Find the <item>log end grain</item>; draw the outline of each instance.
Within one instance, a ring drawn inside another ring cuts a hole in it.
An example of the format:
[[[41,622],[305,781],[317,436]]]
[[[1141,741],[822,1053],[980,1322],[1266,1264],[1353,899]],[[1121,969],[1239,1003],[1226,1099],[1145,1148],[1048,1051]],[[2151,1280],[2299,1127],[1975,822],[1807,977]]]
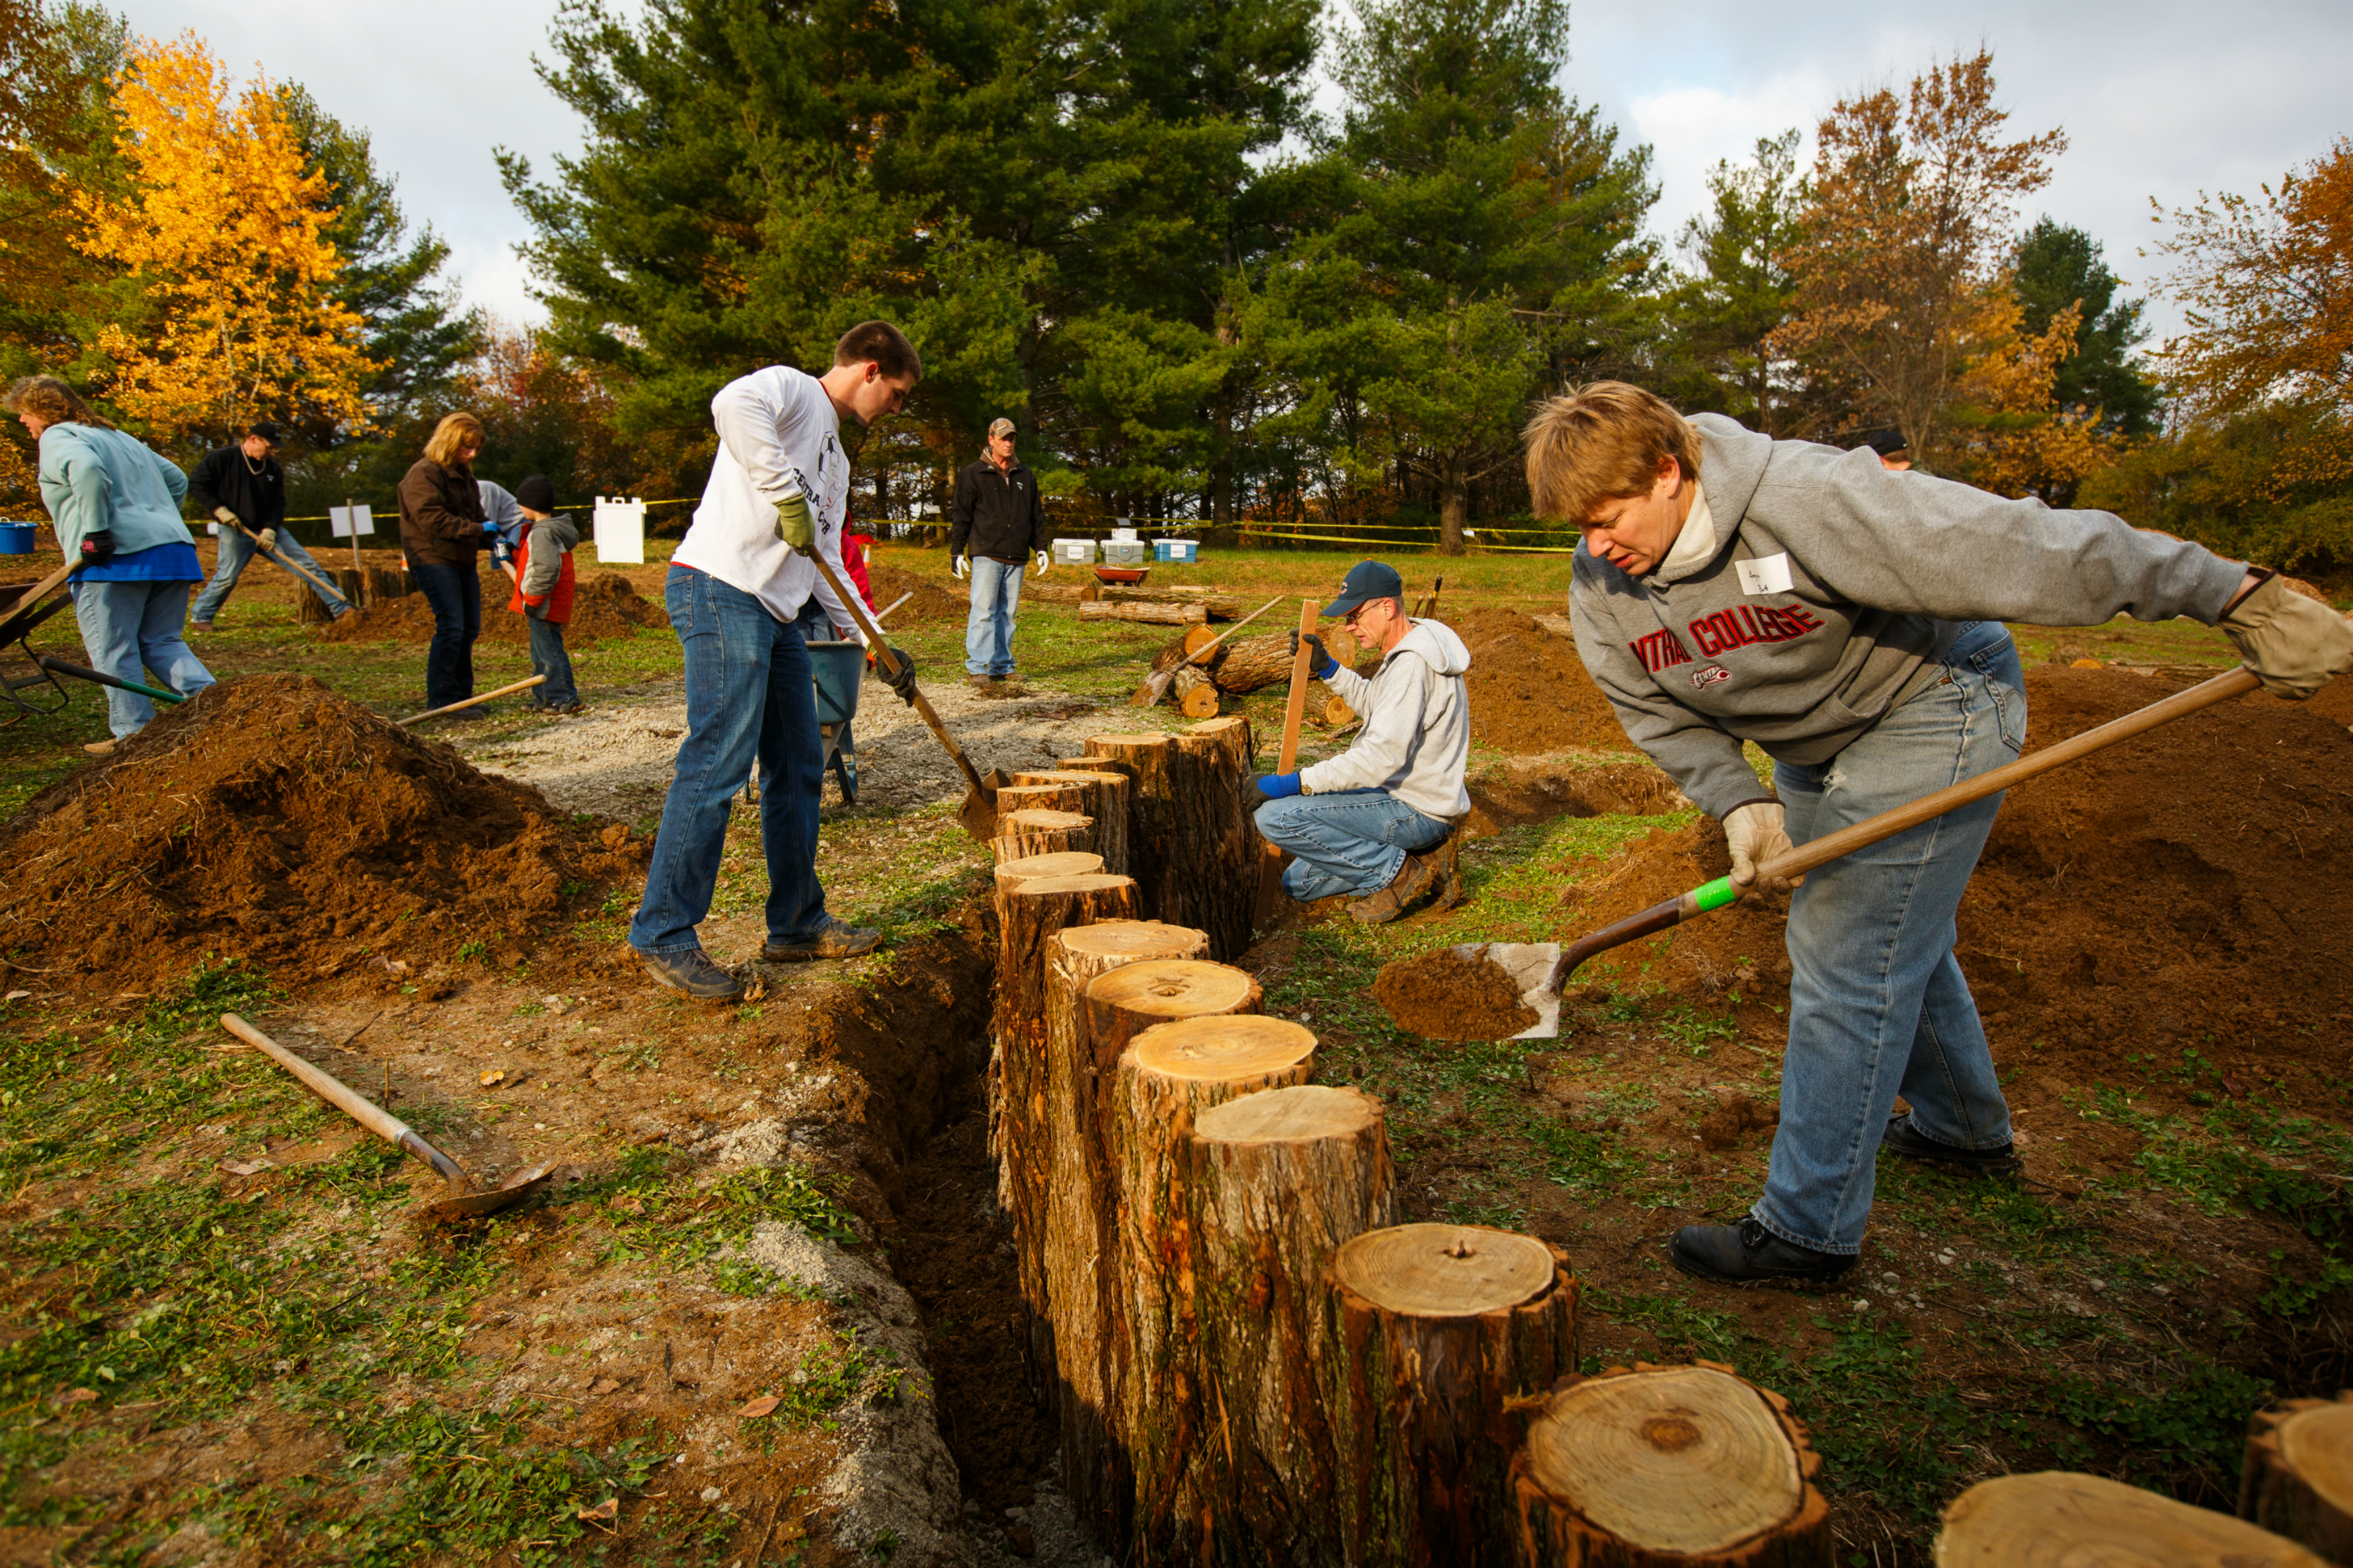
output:
[[[1180,962],[1201,951],[1206,936],[1197,930],[1153,921],[1110,921],[1084,927],[1065,929],[1058,939],[1072,952],[1100,961],[1098,969],[1140,962]]]
[[[1401,1317],[1436,1319],[1467,1317],[1521,1306],[1546,1291],[1554,1283],[1556,1261],[1551,1249],[1535,1237],[1478,1226],[1424,1223],[1396,1226],[1358,1236],[1342,1247],[1332,1265],[1336,1282],[1378,1309]]]
[[[1043,879],[1099,873],[1103,864],[1103,858],[1091,852],[1061,852],[1000,862],[995,868],[996,884],[1000,890]]]
[[[1177,1081],[1208,1082],[1260,1079],[1302,1066],[1312,1059],[1315,1046],[1314,1034],[1295,1023],[1252,1013],[1182,1018],[1149,1028],[1135,1037],[1127,1054],[1138,1070]],[[1112,980],[1146,965],[1133,965],[1103,979]]]
[[[2244,1520],[2295,1541],[2333,1563],[2353,1562],[2353,1392],[2334,1400],[2295,1399],[2257,1413],[2251,1422],[2239,1511]]]
[[[1354,1089],[1303,1085],[1242,1096],[1202,1112],[1196,1121],[1194,1137],[1205,1143],[1245,1145],[1302,1144],[1357,1136],[1383,1121],[1381,1102]]]
[[[1199,1015],[1232,1013],[1245,1006],[1258,987],[1247,973],[1219,963],[1198,961],[1156,961],[1130,965],[1096,979],[1087,989],[1089,1002],[1108,1004],[1130,1015],[1179,1019]]]
[[[2323,1568],[2325,1560],[2279,1535],[2238,1520],[2103,1478],[2062,1472],[2002,1476],[1968,1488],[1947,1508],[1936,1548],[1937,1568],[2053,1568],[2084,1563],[2129,1563],[2158,1568]]]

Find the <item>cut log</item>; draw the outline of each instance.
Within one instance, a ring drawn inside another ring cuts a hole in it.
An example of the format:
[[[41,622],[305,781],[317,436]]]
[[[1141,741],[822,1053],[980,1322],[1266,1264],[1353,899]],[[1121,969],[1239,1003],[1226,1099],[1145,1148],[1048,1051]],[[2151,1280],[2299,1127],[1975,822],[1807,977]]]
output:
[[[396,569],[371,567],[366,573],[368,601],[371,605],[404,596],[409,592],[407,574]]]
[[[1338,1510],[1355,1478],[1340,1473],[1318,1376],[1337,1354],[1326,1270],[1341,1243],[1396,1222],[1394,1181],[1380,1102],[1353,1089],[1303,1085],[1244,1095],[1198,1112],[1187,1173],[1195,1248],[1192,1261],[1204,1404],[1215,1414],[1219,1440],[1205,1447],[1219,1561],[1287,1563],[1335,1560],[1345,1533]]]
[[[1235,696],[1288,682],[1292,669],[1291,632],[1286,630],[1229,639],[1208,662],[1211,678],[1222,691]]]
[[[1038,783],[1015,783],[1001,786],[997,793],[998,813],[1032,809],[1064,811],[1092,816],[1094,813],[1087,809],[1090,802],[1084,788],[1069,782]]]
[[[1129,875],[1133,783],[1125,774],[1098,768],[1057,767],[1051,770],[1022,771],[1012,774],[1012,785],[1018,789],[1046,787],[1077,792],[1075,796],[1065,794],[1058,798],[1077,800],[1078,804],[1059,808],[1081,812],[1095,820],[1092,848],[1104,857],[1104,869],[1112,874]],[[1029,796],[1015,797],[1027,805]],[[1000,790],[1000,804],[1006,795]]]
[[[1321,721],[1325,728],[1339,728],[1355,721],[1357,716],[1346,701],[1335,693],[1327,693],[1321,707]]]
[[[1565,1255],[1535,1237],[1479,1226],[1419,1223],[1368,1232],[1342,1246],[1330,1268],[1340,1350],[1329,1364],[1324,1405],[1334,1425],[1339,1470],[1354,1489],[1342,1502],[1345,1559],[1355,1564],[1499,1564],[1512,1561],[1511,1531],[1497,1525],[1511,1515],[1510,1458],[1522,1435],[1514,1409],[1575,1370],[1577,1286],[1567,1270]]]
[[[1144,907],[1156,917],[1171,874],[1185,874],[1182,866],[1170,860],[1169,774],[1175,753],[1174,742],[1161,733],[1099,734],[1089,739],[1085,749],[1091,760],[1100,758],[1130,779],[1126,874],[1137,879]]]
[[[1167,782],[1170,862],[1183,872],[1166,879],[1154,909],[1158,918],[1208,931],[1213,957],[1229,963],[1248,949],[1259,871],[1259,839],[1242,795],[1252,769],[1253,743],[1249,722],[1237,715],[1197,724],[1176,733]]]
[[[1129,964],[1199,961],[1208,946],[1204,932],[1154,921],[1109,921],[1062,930],[1049,946],[1046,976],[1046,1067],[1042,1097],[1007,1134],[1007,1141],[1027,1140],[1035,1147],[1023,1164],[1053,1173],[1046,1196],[1041,1263],[1056,1375],[1064,1489],[1073,1511],[1098,1542],[1111,1544],[1124,1538],[1132,1488],[1113,1428],[1117,1356],[1111,1351],[1124,1316],[1117,1278],[1117,1191],[1109,1141],[1119,1049],[1100,1048],[1089,1029],[1082,998],[1090,984]]]
[[[1206,626],[1189,627],[1178,641],[1181,646],[1180,657],[1188,656],[1218,641],[1219,634],[1213,632]]]
[[[1111,620],[1133,623],[1176,626],[1203,625],[1208,618],[1206,607],[1199,603],[1170,604],[1149,602],[1118,602],[1099,600],[1081,603],[1078,608],[1079,620],[1083,623]]]
[[[1176,670],[1170,689],[1179,710],[1190,719],[1204,720],[1217,717],[1221,695],[1210,679],[1197,668],[1188,666]]]
[[[2137,1568],[2324,1568],[2326,1560],[2283,1537],[2249,1523],[2106,1479],[2063,1472],[2042,1472],[1999,1477],[1965,1489],[1946,1510],[1935,1551],[1937,1568],[2068,1568],[2094,1563],[2133,1564]]]
[[[1102,857],[1091,852],[1068,851],[1014,859],[1000,859],[994,868],[995,901],[1002,921],[1005,897],[1010,889],[1029,881],[1103,872]]]
[[[1024,808],[1000,814],[997,820],[998,837],[990,843],[994,858],[998,863],[1042,856],[1068,853],[1092,854],[1094,819],[1084,814],[1057,810]],[[1097,855],[1097,865],[1090,869],[1102,869],[1105,862]]]
[[[2295,1399],[2254,1415],[2246,1450],[2239,1511],[2242,1518],[2295,1542],[2335,1563],[2353,1563],[2353,1392],[2333,1400]]]
[[[1130,1560],[1142,1564],[1202,1560],[1213,1534],[1216,1474],[1208,1468],[1203,1445],[1215,1441],[1217,1410],[1204,1396],[1194,1302],[1195,1233],[1189,1215],[1189,1142],[1199,1115],[1235,1098],[1304,1083],[1312,1069],[1314,1037],[1301,1025],[1254,1015],[1180,1016],[1137,1033],[1119,1061],[1113,1146],[1120,1165],[1119,1286],[1127,1316],[1115,1352],[1121,1359],[1119,1432],[1135,1489]],[[1150,1016],[1145,1007],[1170,1016],[1179,1005],[1200,1006],[1226,1000],[1257,1006],[1257,986],[1245,974],[1216,965],[1136,964],[1097,981],[1089,990],[1090,1022],[1132,1024]]]
[[[1834,1542],[1826,1501],[1811,1481],[1820,1461],[1783,1399],[1709,1362],[1689,1366],[1618,1368],[1596,1377],[1572,1379],[1544,1401],[1511,1471],[1524,1568],[1829,1568]]]

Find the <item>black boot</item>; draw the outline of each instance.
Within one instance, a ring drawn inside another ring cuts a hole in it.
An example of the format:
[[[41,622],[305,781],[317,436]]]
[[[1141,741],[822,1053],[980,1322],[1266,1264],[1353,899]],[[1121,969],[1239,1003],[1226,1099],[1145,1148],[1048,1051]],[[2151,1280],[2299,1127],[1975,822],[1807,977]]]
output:
[[[1751,1215],[1731,1226],[1690,1226],[1678,1230],[1670,1247],[1670,1259],[1680,1270],[1702,1279],[1724,1283],[1745,1283],[1766,1279],[1831,1280],[1846,1273],[1857,1261],[1853,1256],[1820,1252],[1779,1238]]]
[[[1956,1173],[1974,1175],[2003,1175],[2015,1173],[2022,1168],[2022,1161],[2015,1154],[2013,1143],[2006,1142],[1997,1148],[1968,1149],[1944,1143],[1922,1133],[1913,1125],[1910,1112],[1890,1118],[1883,1138],[1883,1146],[1900,1156],[1941,1166]]]

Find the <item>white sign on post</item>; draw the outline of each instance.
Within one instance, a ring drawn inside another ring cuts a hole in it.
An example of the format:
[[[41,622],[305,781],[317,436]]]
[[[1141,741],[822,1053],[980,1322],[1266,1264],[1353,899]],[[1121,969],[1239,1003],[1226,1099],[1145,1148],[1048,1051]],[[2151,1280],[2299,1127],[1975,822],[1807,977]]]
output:
[[[360,504],[350,507],[331,507],[330,515],[332,537],[347,538],[354,535],[372,536],[374,531],[371,506]]]
[[[593,542],[599,564],[644,563],[645,503],[638,498],[621,499],[597,496],[593,519]]]

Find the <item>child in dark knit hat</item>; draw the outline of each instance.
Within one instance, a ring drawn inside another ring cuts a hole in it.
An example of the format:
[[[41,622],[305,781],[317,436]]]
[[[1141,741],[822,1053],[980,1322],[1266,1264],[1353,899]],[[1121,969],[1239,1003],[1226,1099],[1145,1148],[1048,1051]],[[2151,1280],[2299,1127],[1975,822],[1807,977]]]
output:
[[[575,596],[575,569],[572,552],[580,539],[577,529],[568,517],[555,514],[552,482],[543,474],[523,479],[513,496],[527,522],[516,561],[516,589],[509,609],[528,616],[530,649],[534,673],[546,678],[533,691],[534,706],[543,711],[565,715],[583,713],[564,640],[564,628],[571,618]]]

